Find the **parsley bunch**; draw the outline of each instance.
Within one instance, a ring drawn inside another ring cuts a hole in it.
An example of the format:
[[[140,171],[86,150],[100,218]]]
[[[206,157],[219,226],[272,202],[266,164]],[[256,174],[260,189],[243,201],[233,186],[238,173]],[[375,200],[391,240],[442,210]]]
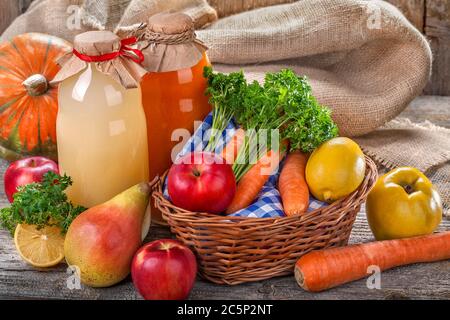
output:
[[[213,151],[217,145],[218,139],[230,120],[234,117],[239,125],[244,129],[246,133],[244,141],[238,153],[233,169],[237,181],[265,154],[270,150],[280,145],[282,140],[290,140],[290,151],[299,150],[307,153],[311,152],[324,142],[337,136],[339,130],[331,117],[331,110],[319,104],[312,94],[312,89],[308,82],[306,77],[298,77],[292,70],[286,69],[276,73],[266,73],[263,86],[256,81],[248,85],[242,72],[231,73],[227,75],[220,73],[213,73],[212,68],[205,68],[204,74],[208,81],[207,93],[210,97],[210,102],[214,105],[213,116],[213,134],[208,144],[207,151]],[[272,137],[271,130],[279,130],[278,141],[271,141]],[[264,134],[266,135],[262,144],[261,139]]]
[[[220,141],[220,137],[233,117],[236,109],[242,102],[243,93],[247,90],[247,83],[242,72],[235,72],[227,75],[222,73],[214,73],[211,67],[204,67],[204,77],[207,79],[208,87],[205,94],[209,96],[209,101],[213,108],[212,115],[213,119],[210,136],[206,151],[214,151]]]
[[[233,165],[233,169],[236,179],[239,181],[251,167],[254,164],[273,147],[278,148],[280,141],[280,134],[277,138],[277,145],[273,146],[272,135],[272,130],[277,130],[286,124],[289,119],[284,113],[283,108],[285,95],[281,94],[274,94],[269,90],[262,86],[255,80],[253,83],[248,86],[243,98],[242,103],[235,110],[235,117],[237,122],[244,128],[246,133],[244,141],[239,151],[235,162]]]
[[[266,90],[279,97],[283,97],[282,102],[283,112],[288,119],[285,126],[282,129],[282,138],[289,140],[291,150],[300,150],[306,153],[312,152],[323,143],[337,136],[338,132],[338,128],[331,118],[331,110],[319,104],[315,97],[312,94],[312,89],[308,82],[306,77],[298,77],[292,70],[284,69],[277,73],[268,73],[265,78],[264,86]]]
[[[32,183],[18,188],[18,192],[14,196],[14,201],[10,206],[0,210],[0,223],[13,234],[17,225],[22,223],[36,225],[39,229],[48,226],[58,226],[65,234],[72,221],[87,208],[79,206],[75,206],[68,200],[64,191],[72,184],[71,178],[66,175],[62,176],[50,171],[44,175],[42,182],[38,183]]]

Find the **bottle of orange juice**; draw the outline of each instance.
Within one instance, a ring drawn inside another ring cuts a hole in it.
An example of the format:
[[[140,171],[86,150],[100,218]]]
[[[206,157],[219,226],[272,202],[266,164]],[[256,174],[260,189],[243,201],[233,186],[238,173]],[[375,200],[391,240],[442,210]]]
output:
[[[57,124],[58,158],[61,173],[69,175],[74,182],[67,192],[69,199],[75,203],[87,207],[91,207],[104,202],[137,183],[149,181],[147,132],[145,116],[141,100],[140,79],[146,72],[139,64],[143,58],[140,52],[128,46],[137,40],[135,39],[122,40],[111,32],[95,31],[81,34],[75,38],[73,55],[67,60],[52,83],[60,83],[58,100],[59,104]]]
[[[143,106],[146,114],[149,149],[150,180],[163,174],[172,164],[173,149],[179,142],[174,134],[176,129],[186,129],[193,133],[195,121],[203,121],[211,109],[205,91],[208,84],[203,76],[203,68],[210,65],[206,52],[206,46],[196,38],[193,20],[188,16],[181,13],[161,13],[151,17],[142,37],[147,46],[143,51],[145,58],[143,65],[148,72],[141,81]],[[152,220],[164,224],[159,211],[152,209]]]

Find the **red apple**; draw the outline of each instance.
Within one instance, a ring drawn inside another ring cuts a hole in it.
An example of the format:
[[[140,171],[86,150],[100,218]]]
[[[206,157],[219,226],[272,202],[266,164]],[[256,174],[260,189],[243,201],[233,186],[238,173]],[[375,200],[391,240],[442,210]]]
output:
[[[43,157],[36,156],[22,159],[11,163],[7,169],[4,176],[4,182],[5,192],[9,201],[13,203],[13,196],[17,191],[17,187],[29,184],[34,182],[38,182],[42,181],[42,178],[46,172],[51,171],[59,174],[58,165],[53,161]]]
[[[234,174],[231,166],[225,163],[223,158],[213,153],[201,152],[195,152],[187,155],[177,161],[171,168],[168,175],[168,190],[172,203],[179,207],[191,211],[198,212],[221,213],[229,206],[233,199],[236,191],[236,183]]]
[[[170,239],[165,239],[152,242],[141,248],[136,254],[132,262],[131,274],[134,285],[141,295],[147,300],[183,300],[188,297],[193,287],[195,281],[197,270],[197,265],[195,257],[191,250],[178,241]]]

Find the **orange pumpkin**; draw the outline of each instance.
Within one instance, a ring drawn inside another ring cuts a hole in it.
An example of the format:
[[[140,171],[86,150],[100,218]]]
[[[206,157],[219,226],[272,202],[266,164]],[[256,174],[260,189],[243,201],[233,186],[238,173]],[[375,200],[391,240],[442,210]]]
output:
[[[49,83],[60,69],[56,62],[61,57],[71,50],[71,46],[68,42],[53,36],[35,33],[27,33],[15,37],[10,41],[0,44],[0,156],[9,160],[13,160],[30,155],[42,155],[53,159],[57,159],[56,136],[56,119],[58,107],[57,94],[57,88],[51,87]]]

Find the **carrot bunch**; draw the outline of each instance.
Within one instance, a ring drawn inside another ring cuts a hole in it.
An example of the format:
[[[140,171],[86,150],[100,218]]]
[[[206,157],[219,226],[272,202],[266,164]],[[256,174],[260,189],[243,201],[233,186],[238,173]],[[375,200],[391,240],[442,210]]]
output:
[[[255,199],[272,174],[277,170],[280,162],[284,156],[287,148],[287,141],[282,143],[282,138],[280,134],[280,128],[285,125],[288,120],[283,111],[284,96],[279,93],[275,94],[255,81],[247,86],[242,102],[235,111],[235,119],[245,133],[239,132],[233,137],[232,144],[240,144],[232,164],[234,173],[238,183],[236,195],[226,213],[233,213],[242,209],[250,205]],[[226,149],[235,148],[228,145]]]

